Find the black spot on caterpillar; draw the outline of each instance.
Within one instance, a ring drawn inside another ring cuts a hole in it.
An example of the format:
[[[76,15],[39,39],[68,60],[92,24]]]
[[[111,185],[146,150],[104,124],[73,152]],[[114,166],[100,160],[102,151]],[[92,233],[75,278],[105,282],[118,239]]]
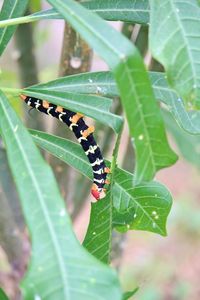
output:
[[[93,172],[93,184],[91,190],[91,192],[95,199],[97,200],[101,199],[105,197],[106,193],[105,185],[111,183],[106,179],[109,172],[110,174],[110,169],[106,166],[99,147],[96,142],[93,135],[94,130],[93,126],[89,127],[86,125],[82,114],[73,112],[51,103],[45,100],[41,100],[30,96],[20,95],[21,99],[25,101],[30,107],[35,108],[39,111],[54,117],[58,119],[62,122],[66,124],[73,131],[75,135],[82,147],[91,165]]]

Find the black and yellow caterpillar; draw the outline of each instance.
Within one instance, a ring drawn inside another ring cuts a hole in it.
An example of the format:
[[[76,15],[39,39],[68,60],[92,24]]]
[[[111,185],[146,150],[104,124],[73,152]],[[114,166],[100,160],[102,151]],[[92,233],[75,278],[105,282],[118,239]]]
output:
[[[62,107],[49,102],[45,100],[41,100],[30,96],[20,95],[21,99],[27,103],[30,107],[35,108],[39,111],[56,118],[67,125],[74,133],[78,141],[81,145],[91,165],[93,172],[93,184],[91,190],[91,192],[95,199],[98,200],[104,198],[106,194],[106,190],[105,185],[107,185],[111,182],[107,179],[107,174],[110,173],[110,169],[106,166],[99,147],[96,142],[93,135],[94,130],[93,126],[88,127],[83,119],[83,114],[73,112]]]

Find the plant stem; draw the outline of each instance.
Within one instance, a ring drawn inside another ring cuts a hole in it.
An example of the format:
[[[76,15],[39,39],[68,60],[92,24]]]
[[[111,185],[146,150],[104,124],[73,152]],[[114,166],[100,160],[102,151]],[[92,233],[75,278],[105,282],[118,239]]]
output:
[[[0,88],[4,93],[17,95],[22,94],[24,90],[23,89],[19,89],[4,87],[0,87]]]

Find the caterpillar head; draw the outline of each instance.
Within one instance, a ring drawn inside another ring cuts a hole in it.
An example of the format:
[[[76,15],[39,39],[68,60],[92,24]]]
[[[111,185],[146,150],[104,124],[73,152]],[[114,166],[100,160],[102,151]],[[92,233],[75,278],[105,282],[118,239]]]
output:
[[[93,196],[97,201],[104,198],[106,196],[105,189],[101,188],[97,188],[99,187],[95,184],[92,185],[91,193]]]

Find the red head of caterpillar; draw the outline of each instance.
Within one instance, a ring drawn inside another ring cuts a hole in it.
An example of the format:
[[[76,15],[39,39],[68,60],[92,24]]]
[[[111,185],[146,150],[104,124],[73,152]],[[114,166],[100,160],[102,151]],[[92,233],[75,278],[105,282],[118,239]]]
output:
[[[96,184],[93,184],[91,189],[91,193],[96,200],[98,200],[103,199],[106,195],[106,189],[101,188],[100,190]]]

